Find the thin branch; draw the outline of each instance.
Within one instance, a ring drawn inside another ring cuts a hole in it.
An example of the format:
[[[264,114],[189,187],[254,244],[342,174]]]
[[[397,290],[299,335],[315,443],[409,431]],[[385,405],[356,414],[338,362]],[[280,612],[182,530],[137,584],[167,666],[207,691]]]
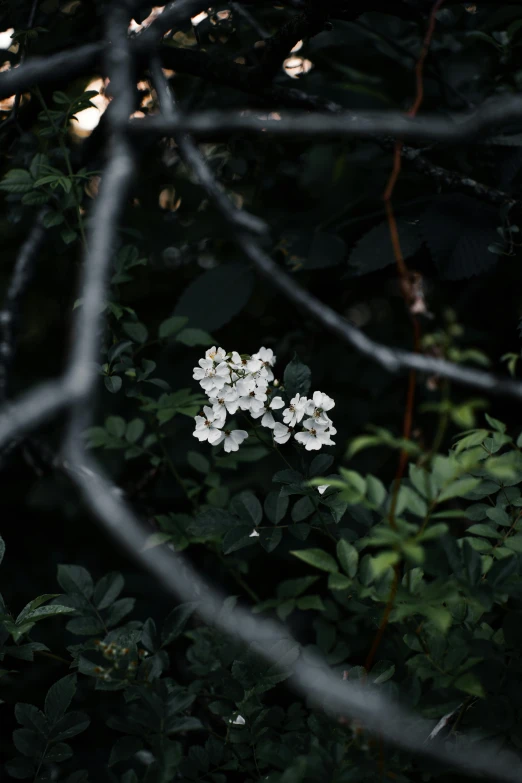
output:
[[[21,300],[31,279],[38,254],[45,237],[45,230],[42,220],[48,208],[44,207],[39,213],[27,238],[20,249],[0,313],[0,403],[4,402],[8,395],[8,375],[15,353],[16,330]]]

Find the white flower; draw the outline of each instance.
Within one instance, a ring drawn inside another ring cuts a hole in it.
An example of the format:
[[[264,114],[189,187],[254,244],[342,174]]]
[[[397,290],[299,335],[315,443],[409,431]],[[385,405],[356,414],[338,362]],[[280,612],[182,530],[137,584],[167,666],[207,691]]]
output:
[[[209,375],[207,374],[214,369],[214,365],[213,360],[205,358],[198,361],[199,367],[194,368],[193,375],[193,379],[200,381]]]
[[[244,364],[245,369],[250,373],[257,373],[263,368],[263,364],[260,360],[252,358],[246,360],[246,364]]]
[[[218,363],[223,362],[226,358],[226,353],[225,349],[213,347],[207,350],[205,354],[205,359],[209,359]]]
[[[276,359],[272,349],[263,347],[261,347],[258,352],[252,355],[252,358],[260,360],[262,363],[271,367],[275,365]]]
[[[216,367],[211,359],[199,359],[199,367],[194,368],[193,376],[195,380],[199,380],[201,386],[206,392],[208,396],[215,396],[215,392],[219,391],[230,379],[230,370],[226,362],[221,362]]]
[[[295,424],[300,422],[305,414],[308,401],[306,397],[301,397],[301,395],[297,393],[290,401],[290,405],[283,413],[283,419],[286,424],[290,426],[295,426]]]
[[[259,537],[260,534],[258,532],[254,527],[253,531],[249,535],[249,537]]]
[[[267,381],[271,381],[275,378],[271,368],[274,366],[276,359],[272,349],[261,347],[257,353],[252,355],[252,360],[258,360],[262,362],[262,377],[265,377]]]
[[[209,443],[214,444],[223,439],[221,429],[225,421],[225,417],[220,414],[216,414],[210,407],[206,406],[203,409],[205,416],[195,416],[196,428],[192,435],[202,442],[208,440]]]
[[[229,719],[229,723],[231,723],[234,725],[245,725],[246,722],[243,716],[239,715],[234,719],[235,720]]]
[[[220,434],[220,436],[217,440],[213,442],[213,445],[218,445],[224,441],[224,449],[226,453],[239,451],[239,445],[248,437],[248,433],[243,430],[223,430]]]
[[[330,485],[329,484],[325,484],[323,485],[319,485],[317,488],[318,492],[322,495]]]
[[[281,397],[276,396],[272,399],[268,405],[268,408],[265,412],[261,421],[261,425],[265,427],[273,429],[275,425],[275,421],[273,416],[269,409],[274,409],[276,410],[284,406],[284,402]],[[256,414],[254,417],[255,418],[259,417]]]
[[[284,424],[278,422],[275,423],[273,432],[274,436],[274,441],[279,444],[283,444],[287,442],[292,434],[292,430]]]
[[[226,384],[225,384],[221,390],[217,394],[217,395],[209,399],[215,414],[221,414],[226,416],[227,411],[231,414],[236,413],[239,404],[238,402],[239,394],[236,387]]]
[[[304,421],[303,426],[303,431],[295,435],[296,441],[303,444],[307,450],[318,450],[324,445],[336,445],[330,438],[330,434],[324,426],[318,424],[312,417]]]
[[[263,366],[262,361],[245,356],[243,359],[237,351],[233,351],[229,363],[231,368],[248,373],[255,373],[260,371]]]
[[[239,406],[241,410],[262,411],[264,407],[264,403],[267,398],[267,386],[265,381],[257,381],[251,377],[247,377],[237,381],[236,387],[239,395]]]
[[[306,414],[313,417],[318,423],[325,424],[332,423],[325,411],[331,410],[335,405],[334,400],[327,395],[317,390],[313,395],[312,399],[308,401],[306,408]]]

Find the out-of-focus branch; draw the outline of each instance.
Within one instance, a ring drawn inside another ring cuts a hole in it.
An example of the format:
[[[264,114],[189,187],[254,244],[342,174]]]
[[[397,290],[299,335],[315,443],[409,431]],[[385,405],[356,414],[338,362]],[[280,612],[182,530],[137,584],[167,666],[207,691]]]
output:
[[[268,118],[262,121],[252,113],[214,110],[189,114],[167,120],[161,116],[132,120],[130,124],[132,133],[136,135],[153,133],[160,136],[175,132],[188,132],[200,138],[213,139],[237,132],[254,135],[264,133],[279,137],[292,137],[322,139],[349,138],[372,138],[376,136],[392,136],[411,141],[450,143],[471,143],[480,136],[496,131],[506,124],[522,119],[522,96],[511,96],[493,101],[471,113],[456,114],[451,122],[436,115],[427,115],[410,119],[399,112],[372,111],[355,113],[350,112],[305,114],[301,112],[287,112],[280,119]]]
[[[27,238],[20,249],[0,313],[0,404],[6,401],[9,392],[8,387],[8,375],[15,353],[16,331],[21,300],[31,279],[38,254],[45,237],[45,229],[42,221],[47,209],[43,208],[39,213]]]

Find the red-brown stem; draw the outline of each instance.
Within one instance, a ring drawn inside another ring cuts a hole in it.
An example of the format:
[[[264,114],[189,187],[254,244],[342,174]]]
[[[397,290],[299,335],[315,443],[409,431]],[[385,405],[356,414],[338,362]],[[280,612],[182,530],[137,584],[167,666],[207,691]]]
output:
[[[390,233],[391,240],[402,292],[406,305],[410,309],[412,290],[408,271],[401,248],[399,234],[391,200],[395,186],[401,171],[401,157],[402,143],[399,139],[395,144],[392,170],[383,196]],[[436,0],[432,9],[421,53],[415,69],[416,77],[416,96],[407,114],[411,117],[415,117],[422,103],[424,95],[423,70],[435,28],[436,14],[445,0]],[[378,629],[365,663],[366,672],[370,670],[388,623],[397,592],[400,578],[400,568],[398,564],[394,568],[394,575],[387,603]],[[403,438],[409,440],[411,435],[416,382],[416,372],[412,370],[409,376],[407,397],[403,423]],[[403,448],[400,453],[394,484],[389,516],[390,527],[396,528],[395,514],[400,485],[408,460],[408,452]],[[419,351],[421,334],[420,325],[416,316],[412,314],[412,321],[415,353]]]

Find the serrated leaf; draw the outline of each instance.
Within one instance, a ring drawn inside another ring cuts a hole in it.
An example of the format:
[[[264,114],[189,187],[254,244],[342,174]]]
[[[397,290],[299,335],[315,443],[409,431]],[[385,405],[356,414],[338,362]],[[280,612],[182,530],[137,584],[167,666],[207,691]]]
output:
[[[71,674],[59,680],[51,686],[46,696],[44,708],[46,716],[52,726],[60,720],[67,710],[75,694],[76,690],[77,679],[75,674]]]
[[[10,169],[0,182],[0,190],[11,193],[26,193],[34,188],[34,182],[30,172],[23,169]]]
[[[182,634],[187,623],[198,605],[194,603],[179,604],[167,617],[162,628],[161,636],[162,640],[162,646],[168,645],[176,638]]]
[[[93,599],[94,605],[100,610],[109,607],[118,597],[124,587],[124,579],[120,572],[110,572],[100,579],[96,585],[94,592]]]
[[[75,565],[67,565],[59,564],[57,572],[57,581],[65,592],[69,594],[78,594],[83,595],[88,601],[92,596],[94,588],[92,579],[88,571],[84,567]]]

